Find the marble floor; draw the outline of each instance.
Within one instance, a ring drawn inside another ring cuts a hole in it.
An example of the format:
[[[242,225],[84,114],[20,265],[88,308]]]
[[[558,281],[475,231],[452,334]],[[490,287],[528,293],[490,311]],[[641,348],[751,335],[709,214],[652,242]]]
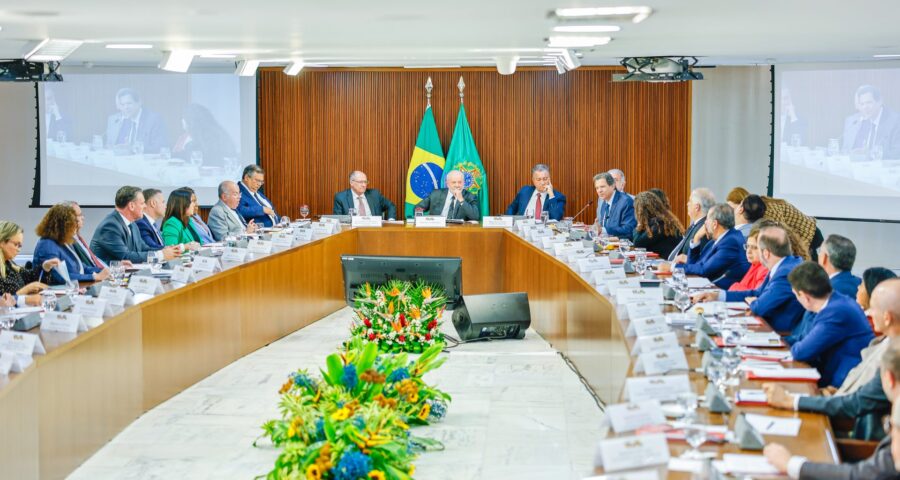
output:
[[[414,434],[441,440],[447,449],[424,454],[416,461],[416,479],[579,479],[589,476],[594,448],[600,438],[603,413],[579,379],[554,349],[531,329],[524,340],[465,344],[450,350],[448,362],[425,378],[454,396],[446,418],[439,424],[417,428]],[[251,445],[265,420],[277,417],[278,390],[287,373],[303,366],[315,372],[346,337],[351,311],[347,308],[234,362],[140,417],[73,473],[69,479],[250,479],[269,472],[278,451],[264,440],[258,449]],[[449,317],[442,327],[455,336]]]

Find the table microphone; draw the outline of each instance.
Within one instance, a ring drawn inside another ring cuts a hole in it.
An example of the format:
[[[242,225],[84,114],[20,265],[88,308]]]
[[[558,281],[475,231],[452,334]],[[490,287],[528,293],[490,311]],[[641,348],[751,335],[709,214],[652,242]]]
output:
[[[573,221],[588,208],[588,207],[592,205],[594,199],[590,199],[582,208],[582,209],[577,212],[573,218]]]

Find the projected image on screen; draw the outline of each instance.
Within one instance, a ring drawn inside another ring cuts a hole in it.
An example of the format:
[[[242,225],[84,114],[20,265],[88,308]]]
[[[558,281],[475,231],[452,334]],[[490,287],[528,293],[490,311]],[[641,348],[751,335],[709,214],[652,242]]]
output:
[[[197,191],[200,202],[208,205],[216,202],[215,188],[223,179],[238,180],[243,165],[255,162],[255,102],[249,101],[255,92],[252,84],[242,85],[241,78],[229,73],[175,75],[151,74],[66,74],[64,83],[43,84],[39,94],[41,161],[41,204],[49,204],[66,199],[74,199],[84,204],[112,204],[115,189],[123,185],[159,188],[166,191],[183,186],[191,186]]]
[[[775,194],[794,201],[814,215],[851,218],[900,219],[900,212],[879,201],[879,196],[895,203],[900,194],[900,69],[883,68],[853,69],[844,67],[831,69],[785,68],[780,70],[776,83],[777,102],[775,124],[776,149]]]

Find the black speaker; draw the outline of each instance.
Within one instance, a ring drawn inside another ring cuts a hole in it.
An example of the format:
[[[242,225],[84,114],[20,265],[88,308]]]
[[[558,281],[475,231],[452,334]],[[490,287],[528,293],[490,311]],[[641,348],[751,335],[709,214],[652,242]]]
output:
[[[453,313],[452,320],[461,341],[485,338],[523,339],[525,332],[530,325],[530,310],[526,293],[521,292],[516,293],[505,293],[462,296],[459,304]]]

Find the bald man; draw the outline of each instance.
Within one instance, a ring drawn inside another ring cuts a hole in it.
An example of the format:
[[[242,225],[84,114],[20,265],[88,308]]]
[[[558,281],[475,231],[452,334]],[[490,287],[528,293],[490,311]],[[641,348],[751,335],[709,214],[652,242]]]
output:
[[[450,220],[469,220],[476,221],[480,220],[480,210],[478,196],[465,189],[465,179],[463,173],[458,170],[449,171],[446,177],[447,188],[433,190],[429,196],[417,204],[415,208],[424,210],[427,215],[443,216]]]
[[[360,171],[353,171],[349,177],[350,188],[337,193],[334,197],[333,214],[338,215],[348,215],[351,208],[356,209],[358,215],[367,216],[379,216],[392,220],[396,219],[396,208],[394,204],[377,190],[368,188],[369,183],[366,174]]]

